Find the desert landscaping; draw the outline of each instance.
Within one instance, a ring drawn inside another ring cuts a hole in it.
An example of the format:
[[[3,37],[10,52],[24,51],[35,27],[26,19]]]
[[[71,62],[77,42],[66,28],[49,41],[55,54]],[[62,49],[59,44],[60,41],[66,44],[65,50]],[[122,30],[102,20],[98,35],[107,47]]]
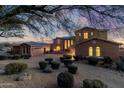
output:
[[[53,88],[58,87],[57,82],[57,75],[61,72],[63,72],[68,71],[64,64],[60,62],[59,57],[63,56],[60,54],[46,54],[39,57],[32,57],[29,59],[10,60],[1,60],[0,63],[0,87],[5,87],[28,88]],[[73,74],[74,78],[74,87],[77,88],[81,88],[83,83],[82,83],[84,79],[97,79],[105,83],[108,87],[115,88],[123,88],[124,86],[124,74],[123,72],[115,71],[117,70],[112,70],[108,68],[104,68],[96,66],[92,66],[84,63],[80,61],[74,61],[76,62],[72,63],[78,67],[78,70],[76,74]],[[4,72],[3,70],[6,64],[13,63],[13,62],[24,63],[28,64],[28,69],[27,69],[21,73],[17,74],[8,75],[4,74]],[[61,63],[59,69],[51,71],[53,72],[51,73],[44,73],[40,68],[38,64],[39,62],[44,60],[45,58],[49,58],[47,57],[51,57],[55,60],[53,61],[59,62]],[[30,76],[30,78],[25,80],[21,80],[17,81],[16,78],[17,77],[21,75],[22,74],[29,74]]]

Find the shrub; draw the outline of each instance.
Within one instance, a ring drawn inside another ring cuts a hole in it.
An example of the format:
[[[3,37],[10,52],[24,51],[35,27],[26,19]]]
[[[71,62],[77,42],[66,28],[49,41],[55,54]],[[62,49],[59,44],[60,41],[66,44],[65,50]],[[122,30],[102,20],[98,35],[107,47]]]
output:
[[[72,59],[72,55],[63,55],[64,59]]]
[[[53,58],[45,58],[45,61],[49,62],[50,65],[53,60]]]
[[[63,63],[65,58],[64,57],[60,57],[60,61]]]
[[[112,60],[113,61],[111,57],[107,56],[106,56],[103,58],[104,64],[112,64]]]
[[[99,80],[94,79],[96,80],[85,79],[84,81],[83,79],[83,87],[86,88],[106,88],[108,86],[106,85],[101,81]]]
[[[93,88],[106,88],[108,86],[106,85],[101,81],[99,80],[94,79],[96,80],[93,80]]]
[[[48,65],[48,63],[44,61],[40,62],[39,63],[40,69],[44,70]]]
[[[60,63],[58,62],[51,62],[51,65],[52,69],[59,69],[60,65]]]
[[[6,74],[16,74],[21,72],[28,68],[27,64],[23,63],[19,63],[15,62],[16,63],[11,63],[5,66],[5,70]]]
[[[116,66],[117,70],[119,70],[124,71],[124,61],[122,61],[121,59],[117,61]]]
[[[64,72],[60,73],[57,77],[58,86],[62,88],[72,88],[74,85],[74,79],[72,74],[67,72]]]
[[[0,60],[4,60],[8,58],[8,57],[4,55],[0,55]]]
[[[84,81],[83,79],[83,87],[86,88],[93,88],[92,82],[93,81],[89,79],[85,79]]]
[[[73,61],[69,59],[64,59],[63,61],[64,65],[68,67],[70,65],[72,65]]]
[[[22,57],[19,55],[13,55],[15,56],[11,57],[11,59],[16,60],[20,59]]]
[[[98,58],[96,57],[90,57],[87,59],[89,64],[92,65],[96,65],[98,62]]]
[[[71,65],[69,66],[68,67],[68,72],[73,73],[71,74],[76,74],[77,70],[78,70],[77,66]]]
[[[27,59],[28,59],[32,56],[28,55],[23,55],[22,58]]]

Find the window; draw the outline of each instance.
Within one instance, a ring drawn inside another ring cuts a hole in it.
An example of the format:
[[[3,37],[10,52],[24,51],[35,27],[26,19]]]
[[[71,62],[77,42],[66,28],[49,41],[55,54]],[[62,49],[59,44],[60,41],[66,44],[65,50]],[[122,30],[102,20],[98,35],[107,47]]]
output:
[[[68,47],[70,47],[70,40],[68,40]]]
[[[61,50],[60,46],[56,46],[56,51],[60,51]]]
[[[81,33],[78,33],[78,36],[81,36]]]
[[[84,39],[88,39],[88,32],[84,32]]]
[[[96,56],[99,57],[100,55],[100,47],[96,47]]]
[[[72,39],[71,41],[71,45],[75,44],[74,43]]]
[[[93,47],[89,47],[89,56],[93,56]]]
[[[65,40],[64,43],[64,48],[67,49],[67,40]]]
[[[91,36],[95,35],[93,34],[95,33],[91,32]]]

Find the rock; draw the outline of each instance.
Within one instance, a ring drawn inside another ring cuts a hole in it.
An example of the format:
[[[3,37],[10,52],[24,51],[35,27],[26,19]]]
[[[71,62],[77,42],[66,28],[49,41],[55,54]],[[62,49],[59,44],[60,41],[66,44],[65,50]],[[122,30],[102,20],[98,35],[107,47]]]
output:
[[[0,69],[0,74],[4,74],[5,72],[5,70],[4,69]]]
[[[20,75],[16,78],[16,81],[20,81],[31,80],[32,79],[32,75],[28,73],[24,73]]]
[[[51,69],[49,65],[48,67],[46,67],[43,71],[43,72],[48,73],[52,73],[53,72],[52,67]]]

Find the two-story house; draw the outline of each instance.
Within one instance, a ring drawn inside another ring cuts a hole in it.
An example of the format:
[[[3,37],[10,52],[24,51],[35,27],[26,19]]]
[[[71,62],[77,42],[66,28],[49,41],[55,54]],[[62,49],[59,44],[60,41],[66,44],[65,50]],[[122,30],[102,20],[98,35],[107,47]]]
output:
[[[98,57],[109,56],[114,59],[117,59],[119,56],[119,43],[111,41],[107,39],[107,31],[109,30],[102,29],[98,29],[86,27],[85,28],[75,31],[75,49],[76,55],[84,57],[89,56],[94,56]]]
[[[74,45],[74,37],[72,36],[70,37],[58,37],[54,39],[53,40],[53,44],[51,46],[51,50],[55,52],[60,52],[61,53],[66,50],[70,48]]]

